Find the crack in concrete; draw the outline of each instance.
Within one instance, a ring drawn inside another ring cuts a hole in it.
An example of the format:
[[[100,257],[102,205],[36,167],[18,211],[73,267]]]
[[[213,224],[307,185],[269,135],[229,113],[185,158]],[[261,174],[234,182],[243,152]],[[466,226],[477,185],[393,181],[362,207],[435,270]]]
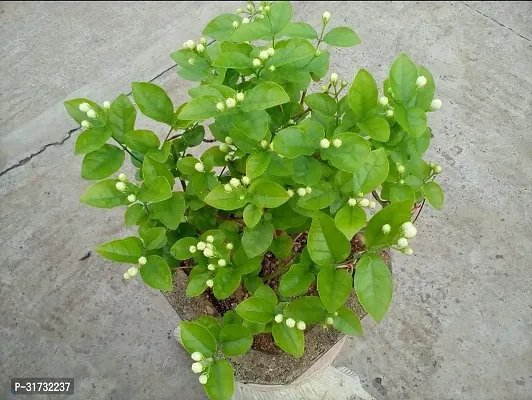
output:
[[[496,23],[500,26],[509,30],[518,36],[530,42],[532,40],[522,35],[515,31],[511,28],[506,26],[492,17],[484,13],[479,10],[472,7],[463,1],[460,1],[460,3],[464,4],[464,5]]]
[[[26,164],[30,161],[35,157],[41,154],[48,148],[54,146],[61,146],[70,139],[75,132],[81,129],[81,127],[77,127],[72,129],[68,131],[65,137],[59,141],[49,143],[41,147],[39,151],[35,152],[24,158],[15,164],[12,165],[0,173],[0,177],[9,172]],[[157,75],[153,78],[149,80],[150,83],[156,80],[169,71],[177,67],[177,64],[174,64]],[[128,97],[132,95],[132,91],[127,94]]]

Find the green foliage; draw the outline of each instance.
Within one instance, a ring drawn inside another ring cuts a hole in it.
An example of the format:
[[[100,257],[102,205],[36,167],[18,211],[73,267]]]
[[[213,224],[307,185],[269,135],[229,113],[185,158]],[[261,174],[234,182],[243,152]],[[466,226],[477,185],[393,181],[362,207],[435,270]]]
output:
[[[438,108],[434,79],[429,70],[402,54],[394,60],[384,82],[377,82],[370,72],[361,68],[349,82],[328,71],[332,54],[323,47],[350,47],[360,44],[359,36],[348,27],[329,28],[329,14],[323,14],[320,25],[292,21],[293,11],[289,1],[252,3],[241,12],[216,16],[202,31],[207,38],[188,42],[170,55],[178,66],[178,77],[198,83],[187,91],[191,97],[177,105],[170,98],[183,98],[182,94],[166,92],[164,88],[148,82],[132,83],[132,97],[121,93],[115,100],[101,105],[83,97],[65,101],[65,110],[83,129],[76,139],[74,153],[82,156],[81,177],[94,183],[81,195],[80,202],[99,208],[125,207],[124,223],[133,235],[99,245],[95,251],[111,261],[130,264],[123,278],[139,277],[151,289],[172,290],[173,273],[188,273],[186,297],[205,296],[238,304],[219,318],[208,316],[181,322],[181,338],[187,351],[203,353],[205,390],[212,400],[229,400],[234,392],[233,369],[225,358],[241,355],[250,349],[254,335],[270,332],[277,346],[296,358],[304,355],[306,328],[314,324],[331,327],[346,335],[362,335],[360,320],[345,302],[352,294],[377,322],[385,316],[392,297],[392,277],[379,252],[391,248],[412,255],[411,243],[418,230],[409,222],[425,200],[437,210],[443,206],[444,194],[436,179],[442,168],[423,158],[433,135],[427,124],[429,113]],[[131,162],[131,179],[119,172],[127,157]],[[150,130],[137,121],[137,112],[152,120]],[[311,82],[320,82],[321,92],[314,91]],[[206,150],[199,145],[216,142]]]

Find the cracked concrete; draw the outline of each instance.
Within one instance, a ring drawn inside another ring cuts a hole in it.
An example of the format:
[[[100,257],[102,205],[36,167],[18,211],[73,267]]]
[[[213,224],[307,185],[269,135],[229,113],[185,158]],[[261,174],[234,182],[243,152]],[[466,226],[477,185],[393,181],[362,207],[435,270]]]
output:
[[[532,230],[531,200],[532,162],[531,116],[532,106],[532,6],[526,2],[299,2],[294,5],[297,18],[317,25],[325,8],[332,12],[332,25],[352,25],[363,40],[363,45],[334,52],[331,63],[340,76],[350,79],[358,68],[368,68],[381,81],[395,55],[403,51],[433,72],[444,107],[429,117],[435,136],[428,156],[443,166],[442,184],[446,192],[446,205],[440,213],[429,209],[419,218],[414,257],[396,257],[395,291],[392,309],[381,325],[364,319],[365,337],[350,339],[336,363],[358,373],[366,390],[377,399],[522,400],[532,398],[532,302],[532,279],[525,255],[530,254]],[[189,38],[198,39],[200,29],[217,13],[233,11],[241,3],[136,3],[3,3],[0,7],[1,54],[0,107],[0,223],[0,251],[5,271],[0,277],[0,309],[4,320],[0,329],[0,386],[7,389],[10,376],[71,376],[76,378],[76,399],[205,399],[184,351],[174,344],[171,333],[179,319],[162,295],[136,282],[122,282],[123,266],[108,262],[93,253],[85,260],[79,260],[101,242],[133,233],[122,228],[122,210],[101,211],[80,205],[77,199],[88,184],[80,179],[80,158],[72,155],[77,129],[62,107],[63,99],[84,96],[100,102],[130,91],[130,81],[151,80],[166,88],[176,105],[185,100],[188,83],[177,78],[169,54]],[[140,117],[139,125],[165,134],[159,125]]]

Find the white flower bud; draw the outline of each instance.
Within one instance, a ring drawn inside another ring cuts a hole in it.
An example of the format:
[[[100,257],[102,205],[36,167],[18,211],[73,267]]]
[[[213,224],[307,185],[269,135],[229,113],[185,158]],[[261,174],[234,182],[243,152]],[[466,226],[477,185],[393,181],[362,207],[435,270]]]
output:
[[[231,178],[229,182],[230,185],[235,188],[239,187],[241,183],[239,179],[235,178]]]
[[[413,252],[412,248],[409,247],[402,250],[402,251],[404,254],[411,255],[413,254]]]
[[[125,192],[127,189],[126,184],[122,182],[117,182],[115,185],[116,189],[121,192]]]
[[[427,165],[431,168],[433,169],[436,165],[434,162],[428,162]]]
[[[195,361],[200,361],[204,359],[202,353],[198,352],[194,352],[191,354],[191,358]]]
[[[386,224],[382,226],[381,230],[383,233],[383,234],[387,235],[391,230],[391,226],[388,224]]]
[[[248,24],[250,22],[249,18],[246,17],[242,19],[242,24]]]
[[[194,254],[197,250],[196,246],[193,245],[189,247],[189,252],[193,254],[193,252]]]
[[[216,269],[216,265],[212,264],[208,264],[207,269],[210,271],[214,271]]]
[[[264,7],[264,11],[269,12],[270,10],[270,5],[269,7],[268,5]]]
[[[294,195],[294,191],[292,189],[288,189],[287,192],[289,196],[289,197],[293,197]]]
[[[353,198],[349,198],[347,204],[348,202],[348,205],[352,207],[356,206],[357,202],[357,200]]]
[[[197,52],[201,54],[202,53],[204,52],[205,48],[205,46],[201,43],[196,46],[196,48]]]
[[[402,185],[406,184],[405,183],[405,182],[402,178],[400,181],[399,179],[399,184]]]
[[[339,315],[338,312],[334,312],[334,315],[335,317]]]
[[[130,194],[127,198],[127,199],[130,203],[134,203],[137,199],[135,195],[134,194]]]
[[[87,103],[81,103],[79,106],[79,110],[84,113],[87,113],[91,108],[91,106]]]
[[[376,202],[372,200],[370,200],[369,203],[368,207],[371,209],[375,209],[376,207]]]
[[[207,280],[206,283],[207,287],[212,288],[214,284],[213,280],[211,279]]]
[[[230,151],[231,150],[229,146],[225,143],[223,143],[219,145],[219,149],[223,152],[226,153]]]
[[[206,241],[209,243],[213,243],[214,241],[214,237],[211,235],[209,235],[206,237]]]
[[[261,51],[260,50],[259,57],[259,58],[263,60],[267,60],[269,57],[268,52],[265,50]]]
[[[141,256],[138,260],[138,264],[142,265],[142,266],[146,264],[147,262],[147,258],[143,256]]]
[[[195,47],[195,42],[192,40],[188,40],[184,43],[184,47],[187,49],[193,50]]]
[[[276,67],[273,65],[272,65],[267,69],[272,72],[276,70]]]
[[[381,106],[387,106],[389,102],[388,98],[385,96],[381,96],[383,97],[380,97],[378,101]]]
[[[195,63],[195,62],[194,58],[190,58],[188,61],[188,62],[190,65],[194,65]]]
[[[199,172],[204,172],[204,165],[200,162],[199,162],[194,165],[195,170]]]
[[[321,87],[322,91],[322,92],[327,93],[329,89],[328,86],[324,85]]]
[[[364,193],[363,192],[359,192],[357,195],[358,198],[360,198],[364,197]]]
[[[262,12],[264,9],[264,8],[262,5],[258,7],[258,10]]]
[[[433,111],[440,109],[442,105],[442,101],[438,99],[433,99],[430,105],[430,110]]]
[[[255,17],[260,20],[264,19],[264,15],[260,14]]]
[[[201,242],[198,242],[197,246],[196,246],[198,250],[203,251],[207,247],[205,242],[199,241]]]
[[[200,384],[205,385],[208,381],[208,376],[205,374],[203,374],[199,376],[199,380]]]
[[[305,188],[305,190],[307,194],[311,194],[312,192],[312,188],[308,186]]]
[[[408,239],[411,239],[417,235],[417,228],[416,228],[413,226],[409,227],[404,230],[404,237]]]
[[[86,116],[92,119],[95,119],[97,115],[95,111],[93,109],[89,109],[91,110],[88,110],[86,114],[88,115]]]
[[[400,248],[406,248],[408,245],[408,240],[404,237],[403,237],[398,240],[397,245]]]
[[[314,54],[315,57],[318,57],[321,53],[322,52],[318,49],[317,48]]]
[[[253,7],[252,4],[248,3],[246,7],[248,11],[252,11]]]
[[[91,127],[91,125],[89,121],[85,120],[84,119],[81,123],[81,126],[87,129]]]
[[[245,94],[241,92],[240,92],[236,94],[236,98],[237,102],[242,102],[244,100],[245,96]]]
[[[133,278],[128,274],[128,272],[126,271],[123,276],[123,277],[125,280],[129,280]]]
[[[335,85],[337,83],[339,78],[337,74],[336,73],[333,73],[330,75],[330,79],[331,83]]]
[[[266,140],[262,140],[260,143],[261,147],[264,149],[266,149],[268,146],[268,142]]]
[[[207,243],[206,246],[206,248],[208,248],[212,250],[213,248],[214,250],[214,247],[212,243]]]
[[[298,188],[297,190],[297,194],[302,197],[306,195],[307,193],[306,189],[304,188]]]
[[[296,325],[296,321],[294,319],[290,318],[289,318],[285,320],[286,325],[290,328],[292,328]]]
[[[222,102],[218,102],[216,105],[216,109],[219,111],[224,111],[225,109],[225,104]]]
[[[253,66],[257,68],[261,66],[262,64],[260,59],[256,58],[254,59],[253,60]]]
[[[405,169],[406,168],[402,165],[398,165],[397,168],[397,172],[400,174],[404,173]]]
[[[218,260],[218,265],[221,267],[223,267],[227,265],[227,263],[225,259],[222,259]]]
[[[334,319],[331,317],[327,317],[326,322],[326,324],[331,325],[335,324],[334,323]]]
[[[334,139],[332,142],[333,146],[337,148],[341,147],[342,143],[341,139]]]
[[[436,174],[440,174],[442,171],[442,167],[438,165],[437,164],[434,168],[434,173]]]
[[[127,270],[127,274],[131,276],[131,277],[135,277],[138,273],[139,269],[135,267],[131,267]]]
[[[200,43],[204,45],[208,42],[207,41],[205,37],[201,37],[200,39]]]
[[[231,250],[235,247],[234,246],[233,243],[230,242],[226,244],[226,249]]]
[[[243,10],[240,8],[239,7],[236,11],[236,13],[240,14],[240,12],[241,14]]]
[[[369,205],[369,199],[365,198],[363,198],[359,200],[358,203],[361,207],[368,207]]]
[[[427,84],[427,80],[426,77],[422,76],[419,76],[416,81],[416,86],[420,89],[426,85]]]
[[[386,112],[386,116],[389,117],[393,117],[394,115],[394,111],[392,109],[388,109]]]
[[[330,141],[328,139],[324,138],[325,139],[321,139],[320,144],[321,148],[325,148],[323,149],[329,148],[330,144]]]
[[[226,144],[230,145],[233,144],[233,141],[231,137],[227,136],[224,140]]]
[[[272,141],[268,146],[271,151],[274,151],[274,145]]]
[[[227,192],[231,192],[233,189],[233,187],[229,184],[225,184],[224,186],[224,190]]]
[[[234,21],[232,24],[233,29],[237,29],[239,25],[238,21]]]
[[[213,250],[207,247],[203,250],[203,254],[205,257],[212,258],[214,255]]]
[[[118,179],[122,182],[128,182],[128,180],[127,176],[123,173],[121,173],[120,175],[119,173]]]
[[[107,110],[109,110],[111,106],[111,103],[108,101],[104,101],[103,104],[103,108]]]
[[[236,105],[236,100],[233,98],[230,98],[226,99],[226,102],[227,108],[234,108]]]
[[[267,49],[268,56],[270,56],[270,57],[274,55],[275,53],[275,51],[273,47],[271,47]]]
[[[196,362],[192,364],[192,371],[195,373],[199,373],[203,372],[203,367],[202,363],[198,362]]]
[[[241,178],[241,182],[245,185],[249,185],[250,181],[249,177],[245,176],[244,176]]]
[[[280,323],[282,322],[284,318],[282,314],[277,314],[274,319],[276,323]]]
[[[306,325],[304,321],[298,321],[297,324],[297,329],[298,329],[302,331],[306,329]]]
[[[225,161],[231,161],[233,160],[233,156],[229,154],[224,157]]]
[[[408,222],[403,223],[401,226],[401,228],[403,231],[409,229],[409,228],[414,226],[413,225],[412,223],[408,221]]]
[[[322,19],[324,23],[327,23],[329,20],[331,16],[331,14],[327,11],[325,11],[322,15]]]

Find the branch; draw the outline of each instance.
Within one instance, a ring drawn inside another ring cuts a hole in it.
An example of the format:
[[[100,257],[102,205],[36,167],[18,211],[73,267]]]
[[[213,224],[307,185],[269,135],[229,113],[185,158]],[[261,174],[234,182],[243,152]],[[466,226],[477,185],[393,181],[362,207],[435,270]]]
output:
[[[170,135],[173,130],[173,127],[170,127],[170,129],[167,134],[164,140],[163,144],[167,141]]]
[[[307,92],[307,90],[303,91],[300,103],[302,106]]]
[[[390,202],[381,199],[375,189],[374,191],[373,189],[372,194],[373,196],[378,203],[383,207],[384,207],[390,204]]]
[[[426,199],[423,199],[423,201],[417,214],[413,222],[414,223],[415,223],[420,215],[421,212],[423,208],[426,201]]]
[[[208,143],[213,143],[217,141],[217,139],[203,139],[203,142]]]

